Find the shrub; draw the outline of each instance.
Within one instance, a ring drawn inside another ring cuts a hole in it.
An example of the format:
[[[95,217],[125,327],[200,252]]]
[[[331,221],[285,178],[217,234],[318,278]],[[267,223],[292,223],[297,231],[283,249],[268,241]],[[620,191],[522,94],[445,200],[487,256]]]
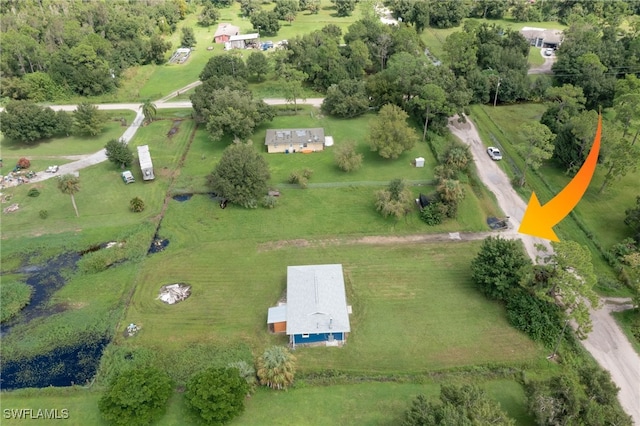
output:
[[[40,195],[40,191],[36,188],[32,188],[28,191],[27,195],[30,197],[37,197]]]
[[[29,159],[23,157],[19,159],[16,165],[21,169],[25,169],[29,168],[31,164]]]
[[[276,207],[278,201],[276,197],[270,195],[266,195],[263,199],[262,203],[263,207],[267,208],[272,209]]]
[[[507,316],[509,323],[517,329],[526,333],[532,340],[541,342],[548,348],[552,348],[559,336],[563,328],[561,311],[556,305],[543,301],[523,290],[513,291],[506,304]]]
[[[144,211],[145,207],[144,201],[138,197],[136,197],[130,200],[130,207],[131,211],[136,212],[140,212]]]
[[[198,421],[204,424],[223,424],[234,418],[244,410],[244,399],[248,390],[247,382],[240,376],[238,369],[234,368],[210,368],[192,376],[187,383],[185,397],[186,404],[192,413],[196,415]]]
[[[308,187],[308,179],[313,175],[313,170],[306,168],[303,170],[297,170],[292,172],[288,178],[288,182],[292,184],[298,184],[300,188],[304,189]]]
[[[420,215],[420,219],[430,226],[434,226],[442,223],[448,210],[446,206],[440,202],[433,202],[428,205],[421,210]]]
[[[48,216],[48,211],[44,209],[39,211],[39,217],[42,219],[46,219]]]
[[[344,143],[337,146],[335,152],[335,159],[336,163],[340,169],[346,172],[349,172],[357,170],[362,166],[363,155],[356,152],[356,145],[354,141],[349,141]]]
[[[140,368],[133,370],[126,370],[116,374],[98,403],[99,410],[104,419],[113,424],[120,425],[130,425],[149,424],[159,419],[165,411],[166,404],[173,391],[172,382],[166,373],[154,368]]]

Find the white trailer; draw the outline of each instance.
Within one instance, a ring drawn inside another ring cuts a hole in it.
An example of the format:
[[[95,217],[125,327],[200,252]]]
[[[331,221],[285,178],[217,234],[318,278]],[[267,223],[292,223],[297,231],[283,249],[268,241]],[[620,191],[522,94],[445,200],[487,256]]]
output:
[[[154,180],[153,166],[150,154],[148,145],[144,145],[137,147],[139,161],[142,173],[143,180]]]

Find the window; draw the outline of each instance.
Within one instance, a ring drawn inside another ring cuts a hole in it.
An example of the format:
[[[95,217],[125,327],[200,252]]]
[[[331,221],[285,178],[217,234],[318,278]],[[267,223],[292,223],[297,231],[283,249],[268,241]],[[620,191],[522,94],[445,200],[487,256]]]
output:
[[[309,145],[306,143],[304,143],[303,146],[305,148]]]
[[[309,338],[309,334],[302,334],[302,338]]]

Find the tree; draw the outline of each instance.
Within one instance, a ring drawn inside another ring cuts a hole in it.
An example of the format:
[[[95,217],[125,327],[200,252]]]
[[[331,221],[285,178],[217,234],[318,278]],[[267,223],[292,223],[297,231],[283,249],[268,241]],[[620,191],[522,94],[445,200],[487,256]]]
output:
[[[443,1],[431,2],[429,21],[430,25],[440,28],[449,28],[459,26],[463,18],[467,17],[467,6],[466,2],[455,0],[441,0]]]
[[[518,287],[525,268],[532,264],[522,249],[522,243],[516,240],[508,240],[497,237],[489,237],[484,240],[479,252],[471,264],[472,278],[481,291],[490,298],[505,300],[511,290]]]
[[[529,281],[534,284],[534,290],[539,297],[563,308],[566,318],[566,322],[573,320],[577,326],[576,333],[579,338],[585,338],[591,328],[591,321],[589,313],[589,306],[596,307],[599,299],[593,289],[596,279],[591,261],[591,255],[588,249],[573,241],[563,241],[561,242],[551,242],[554,253],[544,258],[544,281],[537,280],[534,276]]]
[[[412,149],[418,139],[414,131],[406,122],[408,115],[402,109],[395,105],[387,104],[381,108],[376,119],[370,126],[369,139],[372,151],[378,152],[381,157],[386,158],[397,159],[404,151]]]
[[[318,13],[320,9],[320,0],[300,0],[300,10],[306,10],[313,14],[318,14]]]
[[[260,1],[261,0],[241,0],[240,3],[240,7],[242,15],[246,17],[250,17],[255,13],[261,10]]]
[[[356,152],[356,144],[352,141],[345,141],[335,148],[335,161],[340,169],[346,172],[354,171],[360,168],[362,164],[363,155]]]
[[[181,44],[182,47],[191,48],[196,45],[197,41],[192,27],[182,27]]]
[[[94,105],[85,102],[79,104],[73,114],[73,124],[72,129],[75,134],[84,135],[95,136],[101,132],[106,120],[106,116]]]
[[[261,385],[280,390],[289,387],[294,381],[296,357],[291,354],[287,348],[280,346],[274,346],[265,350],[262,356],[257,359],[257,374]]]
[[[620,179],[625,176],[628,172],[636,172],[640,159],[640,149],[629,142],[617,131],[611,126],[605,134],[603,139],[607,141],[607,147],[604,151],[604,157],[603,164],[606,170],[603,182],[598,193],[602,193],[613,181]]]
[[[68,120],[61,121],[58,117],[67,115],[67,113],[56,113],[50,108],[41,107],[29,101],[10,101],[6,106],[4,111],[0,112],[0,121],[2,124],[2,132],[6,138],[20,143],[30,144],[41,139],[49,138],[61,134],[68,133],[69,128],[61,128],[68,125]]]
[[[150,37],[149,44],[149,50],[147,54],[147,62],[156,64],[160,65],[165,63],[165,54],[172,46],[170,41],[165,42],[163,38],[159,35],[156,34]]]
[[[459,202],[464,198],[464,190],[458,180],[450,179],[444,179],[440,180],[436,189],[440,201],[447,206],[447,216],[451,218],[456,217]]]
[[[452,172],[452,177],[462,171],[466,171],[472,160],[472,155],[469,146],[457,141],[452,143],[447,146],[442,159],[443,165]]]
[[[261,10],[251,15],[250,20],[254,30],[258,31],[261,34],[269,36],[275,36],[280,29],[280,25],[277,14],[272,11],[265,11]]]
[[[265,77],[269,71],[269,65],[268,61],[266,57],[263,53],[258,51],[253,51],[249,56],[246,63],[247,73],[250,75],[255,75],[258,81],[263,81]]]
[[[413,203],[413,197],[411,191],[406,185],[405,181],[401,179],[394,179],[389,184],[387,189],[377,191],[375,205],[377,210],[385,217],[394,216],[397,220],[406,215],[411,210]]]
[[[77,208],[74,195],[80,191],[79,178],[72,174],[66,174],[58,177],[58,189],[64,194],[70,195],[72,203],[76,216],[79,217],[78,209]]]
[[[473,34],[465,32],[454,32],[446,38],[445,43],[443,47],[451,68],[457,76],[464,76],[477,67],[477,54],[478,50],[476,42],[476,38]]]
[[[309,77],[303,72],[298,70],[292,66],[286,65],[280,70],[280,78],[283,83],[282,88],[287,102],[293,102],[295,111],[297,114],[297,100],[303,96],[303,91],[302,82]]]
[[[210,86],[204,84],[196,88],[195,93],[191,96],[196,122],[204,123],[213,140],[218,140],[225,134],[241,140],[249,138],[256,127],[266,121],[270,121],[274,116],[273,108],[267,105],[261,100],[254,100],[250,92],[242,90],[233,90],[229,88],[211,90]]]
[[[187,407],[197,418],[200,423],[207,424],[222,424],[226,423],[244,411],[244,399],[249,389],[247,383],[240,375],[238,370],[234,368],[210,368],[193,375],[187,382],[185,394],[185,399]]]
[[[349,79],[330,86],[324,99],[322,105],[322,110],[327,114],[343,118],[352,118],[363,114],[368,111],[369,101],[366,93],[364,81],[354,80]]]
[[[516,148],[523,157],[525,162],[525,166],[534,171],[542,165],[542,161],[546,160],[552,157],[554,149],[553,141],[555,137],[548,127],[538,122],[524,124],[521,129],[521,133],[523,137],[520,143],[516,144]],[[520,178],[519,186],[524,186],[526,181],[525,173],[523,172]]]
[[[157,112],[157,108],[155,104],[149,99],[148,99],[144,101],[144,102],[141,106],[142,111],[145,118],[145,122],[150,123],[152,122],[155,117]]]
[[[428,127],[429,119],[434,117],[433,116],[437,113],[446,111],[447,101],[445,91],[439,86],[435,84],[429,83],[424,85],[419,94],[411,99],[411,104],[418,109],[424,111],[424,119],[423,136],[422,140],[425,141]]]
[[[115,139],[110,139],[105,146],[106,155],[109,160],[123,169],[129,166],[133,162],[134,158],[133,153],[126,143]]]
[[[335,7],[338,16],[344,17],[345,16],[350,16],[355,9],[356,5],[356,0],[331,0]]]
[[[220,18],[220,12],[216,7],[211,4],[206,4],[198,18],[198,25],[205,27],[208,27],[216,23]]]
[[[635,206],[625,210],[625,216],[624,223],[631,228],[635,232],[640,233],[640,195],[636,197],[636,204]]]
[[[476,386],[470,385],[459,386],[455,385],[442,385],[440,392],[440,403],[430,402],[422,395],[418,395],[410,407],[405,413],[403,426],[459,426],[488,425],[511,426],[515,425],[515,421],[508,417],[507,413],[503,411],[499,403],[490,398],[485,391]]]
[[[268,165],[265,159],[251,145],[243,144],[233,144],[225,149],[219,162],[211,174],[207,176],[207,185],[218,195],[225,198],[230,202],[245,207],[255,207],[257,203],[267,191],[267,182],[270,177]]]
[[[120,425],[144,425],[149,424],[159,419],[165,411],[166,404],[173,391],[172,381],[167,374],[156,369],[147,367],[130,370],[126,370],[116,374],[110,383],[106,391],[99,400],[98,405],[100,412],[104,419],[113,424]]]
[[[535,416],[536,424],[541,425],[559,425],[575,423],[580,424],[577,420],[579,418],[580,404],[577,386],[567,375],[553,377],[547,381],[541,382],[531,381],[527,387],[529,411]]]
[[[288,15],[293,15],[294,20],[299,7],[299,0],[276,0],[276,5],[273,11],[277,15],[278,19],[283,20],[287,20]]]
[[[247,68],[241,55],[233,53],[225,53],[227,54],[213,56],[209,59],[203,70],[199,76],[200,80],[204,82],[213,77],[217,79],[226,76],[230,76],[237,79],[240,78],[245,79],[247,75]]]

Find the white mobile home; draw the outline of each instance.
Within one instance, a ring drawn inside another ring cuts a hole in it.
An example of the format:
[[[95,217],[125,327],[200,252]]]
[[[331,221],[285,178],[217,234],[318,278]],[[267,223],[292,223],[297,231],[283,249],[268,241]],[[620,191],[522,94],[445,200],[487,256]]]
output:
[[[139,161],[143,177],[143,180],[154,180],[153,166],[150,154],[148,145],[137,146]]]

